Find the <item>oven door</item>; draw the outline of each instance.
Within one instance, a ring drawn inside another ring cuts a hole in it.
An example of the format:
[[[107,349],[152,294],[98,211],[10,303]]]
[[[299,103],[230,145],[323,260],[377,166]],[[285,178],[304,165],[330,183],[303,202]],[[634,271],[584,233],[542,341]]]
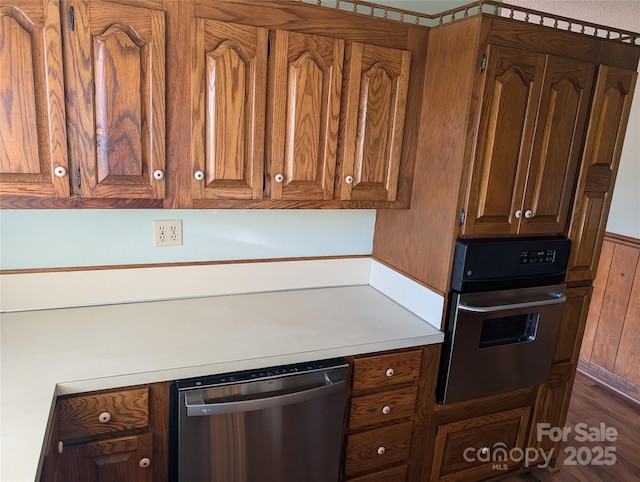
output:
[[[445,332],[445,343],[438,386],[438,400],[442,403],[451,403],[509,391],[542,383],[547,380],[553,356],[556,338],[565,298],[565,284],[549,286],[466,294],[452,293],[448,320]]]

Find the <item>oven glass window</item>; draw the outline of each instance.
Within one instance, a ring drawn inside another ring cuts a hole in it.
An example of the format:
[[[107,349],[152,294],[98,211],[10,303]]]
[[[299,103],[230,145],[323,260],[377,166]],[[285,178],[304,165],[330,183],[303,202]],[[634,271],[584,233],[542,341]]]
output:
[[[539,313],[528,313],[524,314],[488,319],[484,320],[482,325],[479,348],[487,348],[504,345],[531,341],[535,340],[539,316]]]

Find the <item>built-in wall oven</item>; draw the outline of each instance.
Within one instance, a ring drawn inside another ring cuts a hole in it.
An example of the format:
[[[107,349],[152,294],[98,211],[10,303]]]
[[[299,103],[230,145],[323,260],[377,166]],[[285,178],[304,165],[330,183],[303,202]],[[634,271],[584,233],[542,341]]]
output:
[[[346,399],[346,380],[348,365],[343,358],[332,359],[181,380],[172,385],[172,395],[170,481],[186,482],[337,482],[339,478],[342,437]]]
[[[565,296],[564,280],[570,249],[570,241],[562,237],[515,238],[458,240],[455,249],[445,329],[445,337],[437,389],[437,398],[440,403],[452,403],[509,391],[542,383],[547,380],[551,364]]]

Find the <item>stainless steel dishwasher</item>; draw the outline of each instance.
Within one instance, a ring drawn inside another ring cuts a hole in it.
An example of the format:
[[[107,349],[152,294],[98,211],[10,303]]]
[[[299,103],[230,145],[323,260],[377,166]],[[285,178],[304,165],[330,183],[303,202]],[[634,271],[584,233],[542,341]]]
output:
[[[343,358],[226,374],[196,379],[176,381],[174,392],[177,397],[177,438],[174,474],[179,482],[326,482],[338,481],[346,394],[346,379],[348,367]]]

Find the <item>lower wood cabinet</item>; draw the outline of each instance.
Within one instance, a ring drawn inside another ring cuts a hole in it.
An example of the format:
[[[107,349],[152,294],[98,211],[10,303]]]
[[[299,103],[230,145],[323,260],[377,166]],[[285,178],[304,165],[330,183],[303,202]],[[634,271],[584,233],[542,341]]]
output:
[[[151,461],[153,457],[153,436],[150,432],[141,435],[113,438],[66,447],[60,457],[58,475],[55,480],[70,482],[102,482],[106,481],[153,482],[154,476]]]
[[[482,480],[519,467],[521,463],[510,460],[509,453],[514,449],[523,449],[526,439],[530,411],[530,407],[522,407],[445,424],[438,426],[431,477],[431,481],[467,481]]]
[[[60,397],[56,404],[51,439],[43,467],[42,482],[166,482],[168,478],[168,446],[169,382],[128,388],[101,391]]]
[[[353,372],[343,470],[343,480],[351,482],[402,482],[419,479],[424,437],[423,425],[426,419],[426,398],[433,393],[439,352],[439,345],[355,357],[353,361]]]

